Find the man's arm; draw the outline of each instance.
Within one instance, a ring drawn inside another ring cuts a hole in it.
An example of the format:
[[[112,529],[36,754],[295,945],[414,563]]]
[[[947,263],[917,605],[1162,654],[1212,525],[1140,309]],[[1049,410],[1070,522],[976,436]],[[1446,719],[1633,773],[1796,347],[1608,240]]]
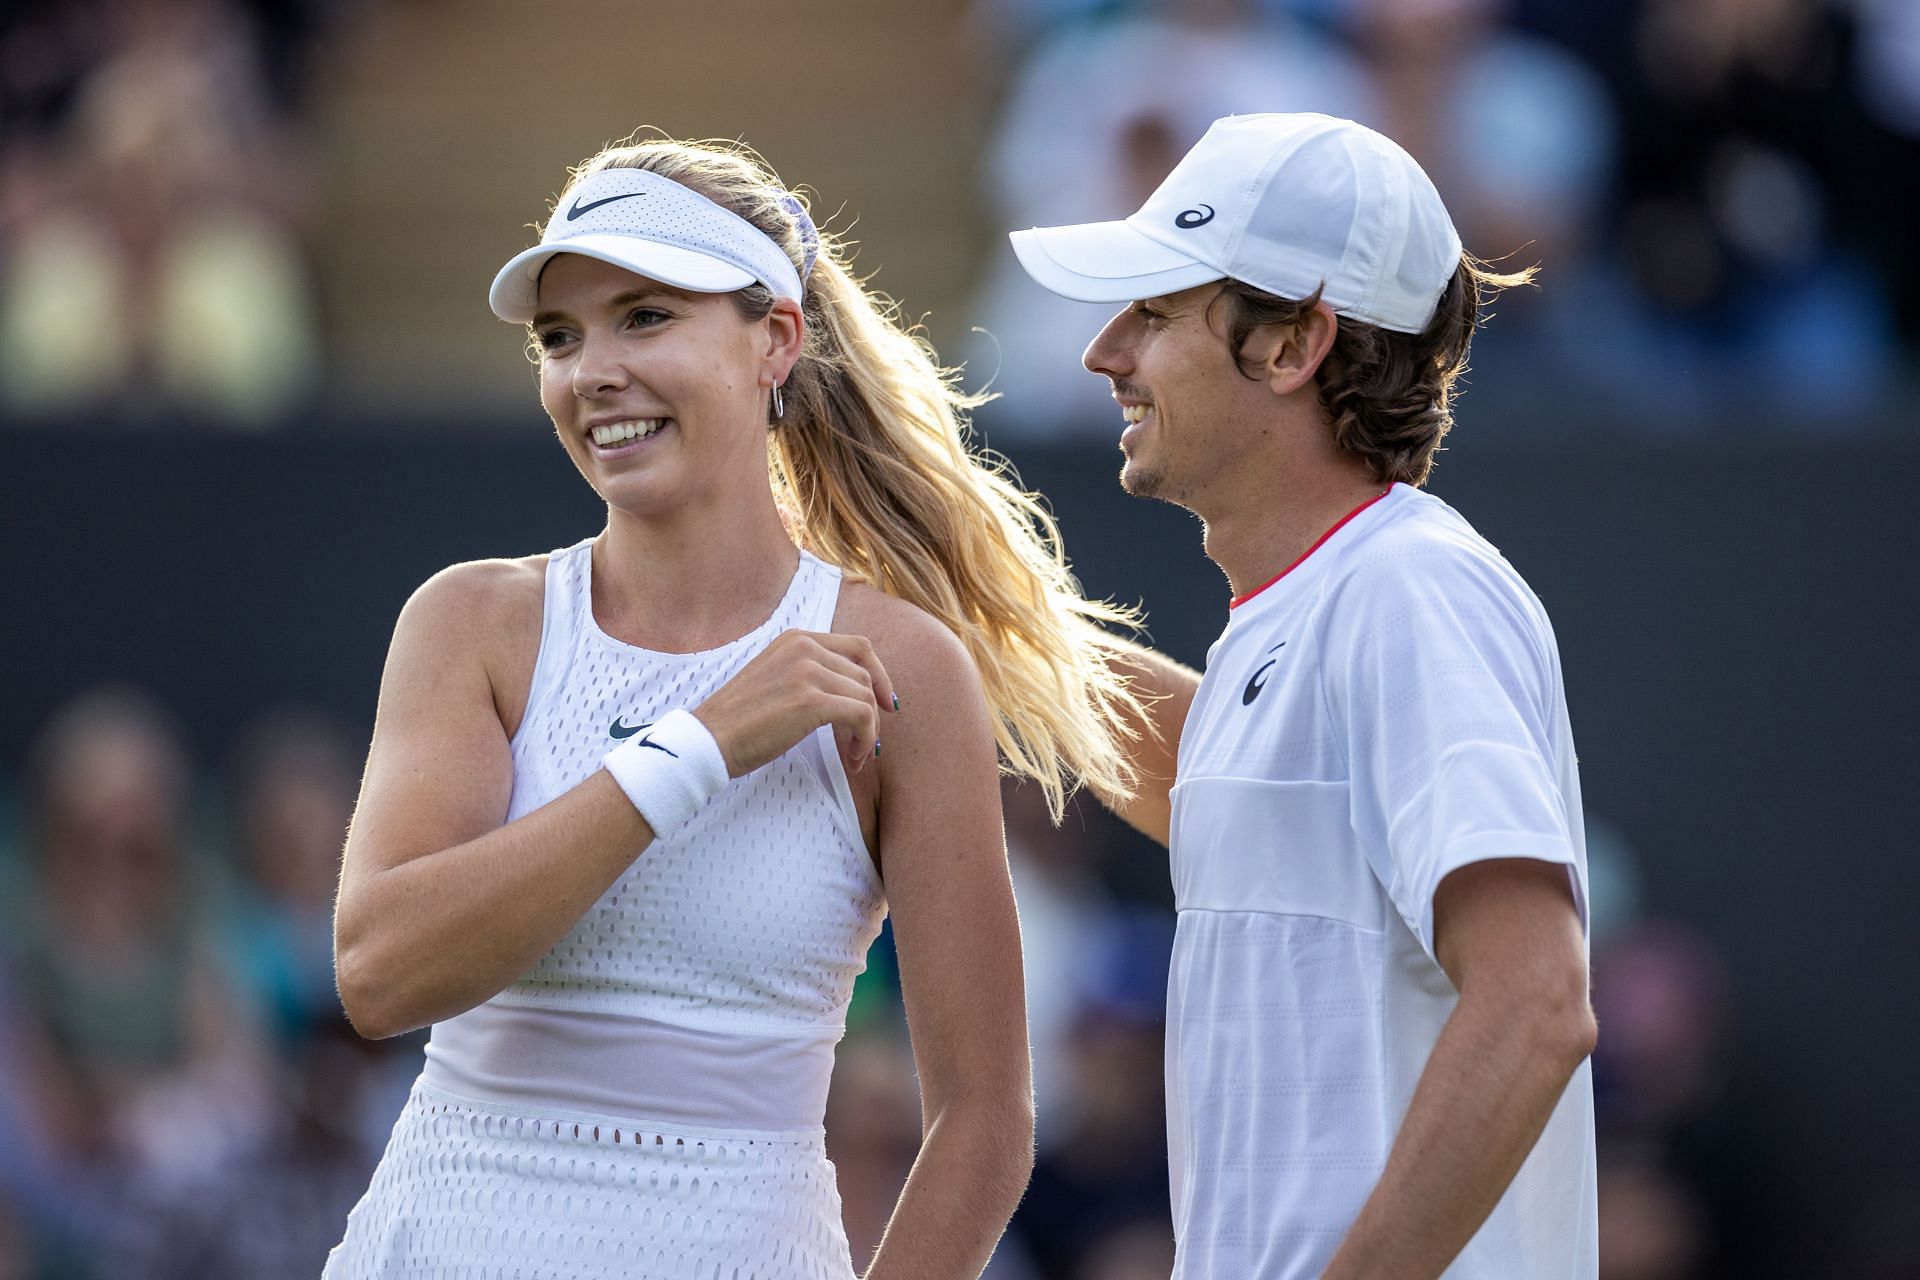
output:
[[[1102,793],[1100,800],[1127,823],[1164,846],[1170,845],[1171,789],[1176,779],[1177,753],[1182,729],[1201,680],[1201,674],[1155,651],[1123,640],[1123,653],[1113,666],[1130,680],[1148,715],[1144,721],[1128,715],[1127,720],[1135,735],[1125,740],[1126,753],[1137,776],[1133,795],[1122,802]]]
[[[1589,1000],[1584,936],[1564,866],[1543,861],[1508,859],[1471,864],[1447,875],[1434,895],[1436,959],[1461,993],[1421,1076],[1383,1173],[1322,1280],[1428,1280],[1441,1274],[1490,1214],[1541,1133],[1572,1075],[1593,1048],[1596,1031]]]

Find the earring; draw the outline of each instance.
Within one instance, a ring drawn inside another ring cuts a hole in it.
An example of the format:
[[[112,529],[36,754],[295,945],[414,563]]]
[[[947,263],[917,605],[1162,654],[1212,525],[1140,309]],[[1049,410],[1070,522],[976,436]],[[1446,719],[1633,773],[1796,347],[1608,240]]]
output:
[[[781,386],[776,383],[771,388],[769,422],[778,422],[784,418],[785,408]]]

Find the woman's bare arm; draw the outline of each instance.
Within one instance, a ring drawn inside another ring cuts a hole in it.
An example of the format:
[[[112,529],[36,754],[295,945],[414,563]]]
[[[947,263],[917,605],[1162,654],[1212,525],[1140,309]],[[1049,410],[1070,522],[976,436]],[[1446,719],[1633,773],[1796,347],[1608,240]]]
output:
[[[416,592],[399,617],[383,678],[374,734],[343,862],[335,923],[336,972],[343,1004],[358,1031],[376,1039],[457,1014],[489,998],[526,970],[573,925],[653,838],[645,822],[605,772],[522,820],[503,826],[512,792],[512,763],[488,665],[487,640],[509,630],[539,630],[540,590],[534,583],[529,614],[524,566],[485,561],[447,569]]]
[[[1033,1164],[1033,1113],[1019,932],[1002,831],[995,741],[979,677],[961,642],[932,618],[897,601],[871,601],[865,592],[842,610],[842,629],[867,633],[903,692],[904,710],[887,721],[879,771],[879,837],[906,1009],[922,1093],[923,1141],[867,1280],[943,1280],[980,1274],[1023,1192]]]
[[[464,1012],[505,988],[558,942],[654,839],[654,833],[611,776],[601,769],[548,805],[506,824],[513,767],[486,644],[503,635],[539,634],[540,592],[536,581],[529,596],[525,564],[482,562],[446,570],[420,589],[401,613],[384,675],[372,747],[345,853],[335,920],[336,971],[343,1005],[360,1033],[379,1039]],[[851,752],[864,755],[873,739],[880,697],[892,693],[863,639],[788,633],[780,637],[699,709],[734,777],[757,767],[824,722],[840,725]],[[525,682],[532,670],[529,658],[511,678]]]

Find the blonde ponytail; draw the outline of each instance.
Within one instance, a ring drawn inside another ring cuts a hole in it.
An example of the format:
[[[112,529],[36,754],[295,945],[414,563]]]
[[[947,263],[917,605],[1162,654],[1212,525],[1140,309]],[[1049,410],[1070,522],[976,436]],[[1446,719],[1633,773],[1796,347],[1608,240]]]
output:
[[[1007,769],[1041,783],[1057,820],[1068,793],[1081,781],[1108,798],[1129,795],[1133,781],[1121,740],[1146,716],[1114,663],[1124,646],[1105,628],[1138,626],[1134,610],[1084,598],[1066,562],[1056,523],[1003,462],[966,446],[967,413],[981,401],[958,390],[956,370],[942,367],[918,330],[901,324],[896,304],[868,290],[847,268],[845,248],[830,234],[818,233],[818,252],[805,292],[806,343],[784,389],[787,409],[768,450],[771,482],[802,543],[812,552],[935,616],[962,640],[980,673]],[[647,169],[685,185],[754,223],[800,264],[808,250],[787,191],[759,157],[740,144],[656,139],[608,148],[574,170],[574,181],[614,166]],[[732,295],[750,318],[767,314],[773,296],[757,284]]]

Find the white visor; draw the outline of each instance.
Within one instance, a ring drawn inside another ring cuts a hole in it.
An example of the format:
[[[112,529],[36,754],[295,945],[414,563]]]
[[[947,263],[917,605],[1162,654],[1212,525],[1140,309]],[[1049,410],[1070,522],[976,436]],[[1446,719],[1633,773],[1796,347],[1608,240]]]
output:
[[[784,251],[752,223],[675,181],[645,170],[618,167],[602,170],[580,181],[549,219],[541,244],[516,255],[497,273],[488,295],[491,308],[502,320],[528,324],[536,313],[539,275],[550,259],[559,253],[576,253],[606,262],[669,285],[697,292],[730,292],[760,282],[777,296],[802,300],[801,275]]]
[[[1108,303],[1157,297],[1225,278],[1227,273],[1151,239],[1123,220],[1107,222],[1015,231],[1010,236],[1016,254],[1029,275],[1050,291],[1076,301]]]

